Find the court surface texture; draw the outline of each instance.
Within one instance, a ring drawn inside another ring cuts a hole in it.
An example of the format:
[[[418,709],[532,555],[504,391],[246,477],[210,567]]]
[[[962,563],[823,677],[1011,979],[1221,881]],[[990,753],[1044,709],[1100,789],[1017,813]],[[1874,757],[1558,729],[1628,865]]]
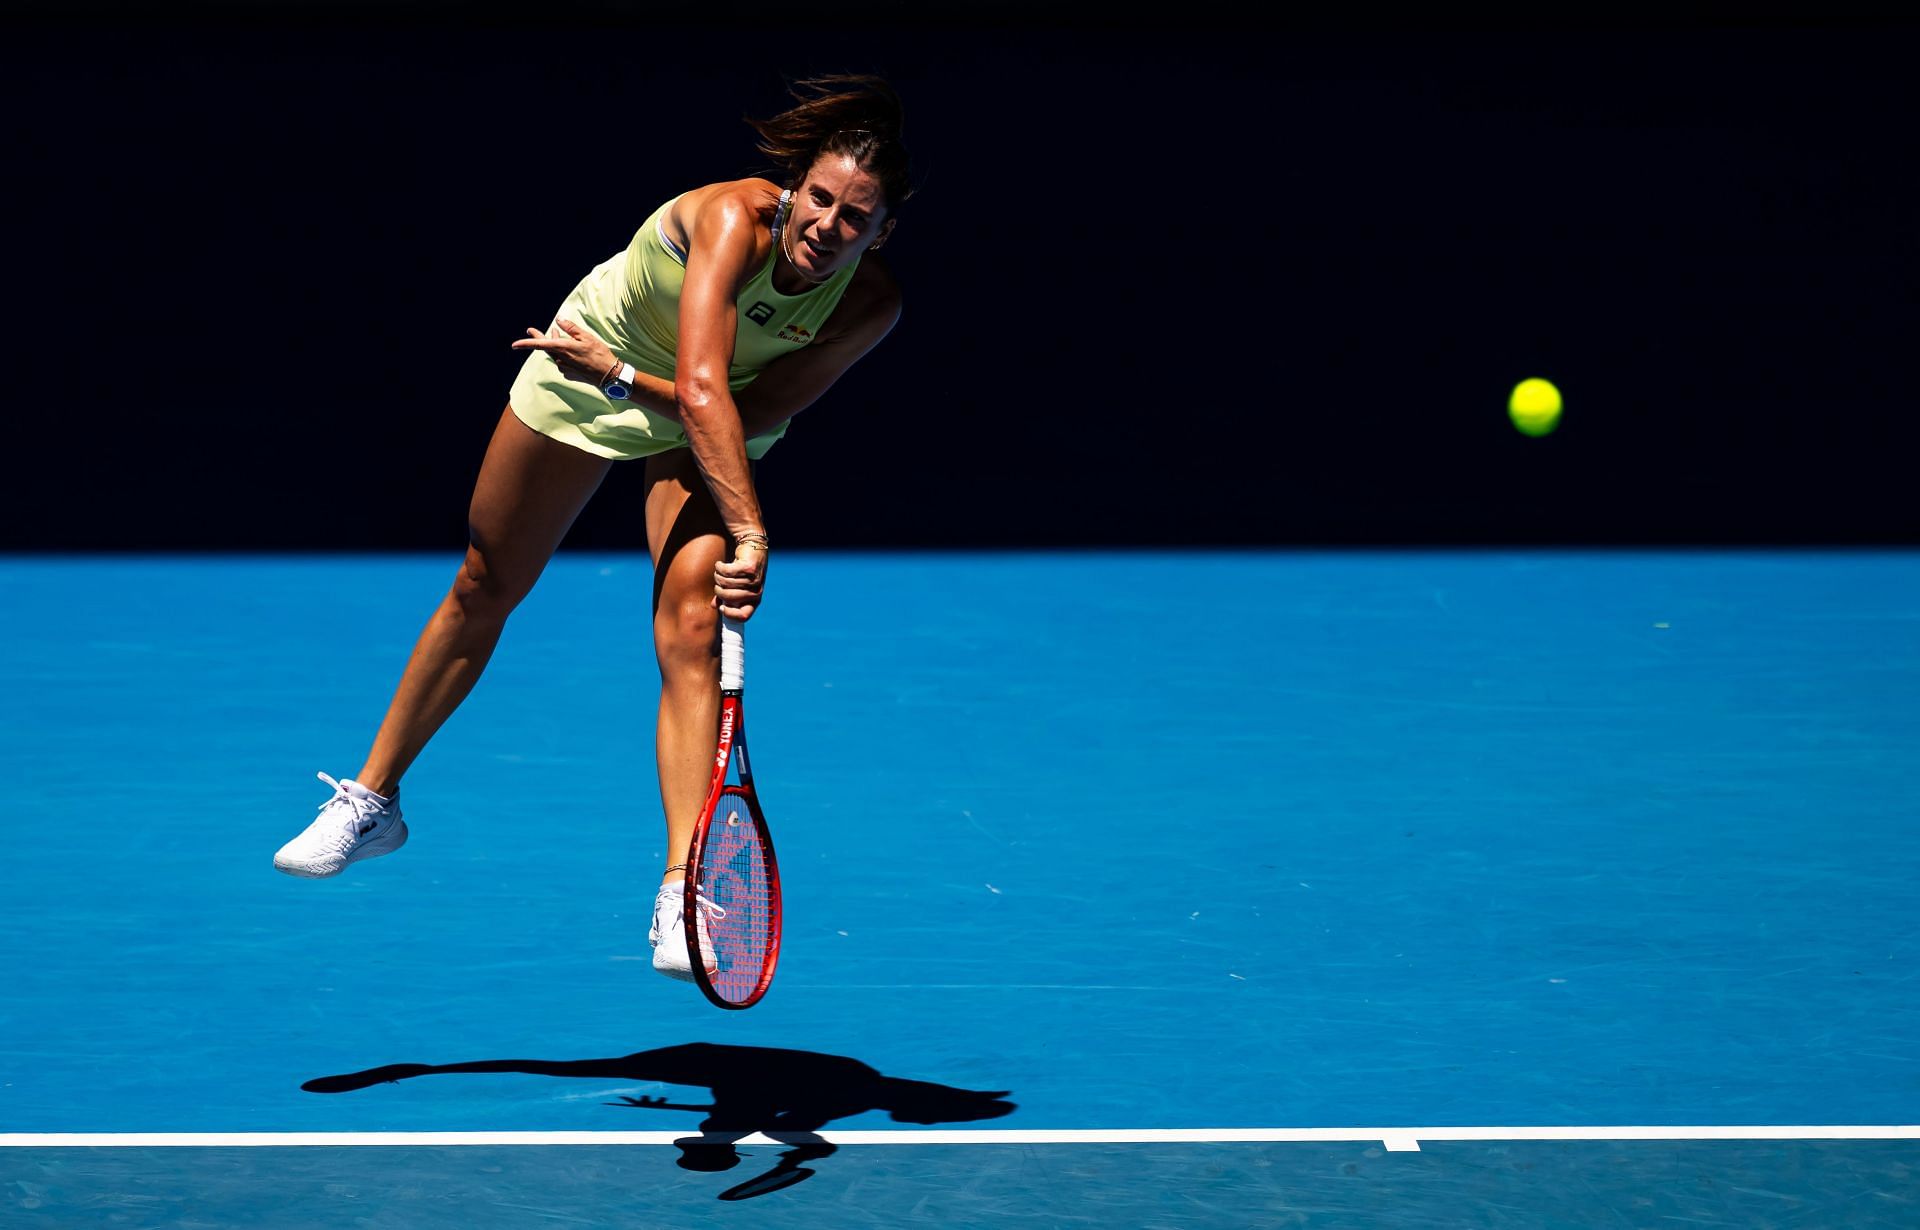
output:
[[[753,764],[782,863],[787,929],[779,977],[759,1007],[730,1014],[650,970],[647,923],[664,850],[651,752],[656,693],[645,556],[562,553],[513,618],[483,680],[405,778],[406,849],[318,882],[275,874],[270,856],[360,764],[419,630],[450,584],[458,556],[0,558],[0,702],[8,838],[0,880],[0,1221],[12,1230],[105,1226],[814,1226],[1899,1227],[1920,1226],[1920,824],[1920,557],[1910,553],[1703,551],[779,555],[746,643]]]

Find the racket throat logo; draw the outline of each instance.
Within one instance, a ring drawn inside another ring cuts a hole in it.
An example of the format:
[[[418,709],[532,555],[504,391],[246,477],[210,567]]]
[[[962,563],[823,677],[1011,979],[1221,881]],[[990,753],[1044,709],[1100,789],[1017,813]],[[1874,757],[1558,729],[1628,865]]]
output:
[[[735,711],[731,706],[723,709],[715,762],[715,769],[724,769],[729,758],[735,725]]]

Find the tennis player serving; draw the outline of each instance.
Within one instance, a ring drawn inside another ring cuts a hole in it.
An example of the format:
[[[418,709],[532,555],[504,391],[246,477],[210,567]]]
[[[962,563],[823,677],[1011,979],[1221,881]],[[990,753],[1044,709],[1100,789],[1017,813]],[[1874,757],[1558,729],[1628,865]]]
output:
[[[720,706],[718,632],[721,615],[747,621],[763,601],[770,545],[751,469],[802,411],[891,330],[901,312],[898,285],[876,258],[911,190],[898,95],[878,76],[832,75],[800,80],[790,89],[798,105],[767,120],[748,120],[784,182],[753,178],[707,184],[673,197],[644,220],[627,249],[593,269],[565,300],[551,325],[511,344],[527,353],[481,466],[469,508],[469,547],[449,591],[424,628],[363,767],[345,781],[318,774],[334,791],[310,826],[276,853],[275,867],[293,875],[325,878],[359,860],[392,853],[408,839],[399,800],[402,775],[479,679],[515,606],[528,594],[570,526],[616,461],[645,459],[645,526],[654,569],[653,634],[661,681],[655,754],[671,865],[681,861],[706,798]],[[681,867],[669,865],[655,902],[654,968],[690,981]]]

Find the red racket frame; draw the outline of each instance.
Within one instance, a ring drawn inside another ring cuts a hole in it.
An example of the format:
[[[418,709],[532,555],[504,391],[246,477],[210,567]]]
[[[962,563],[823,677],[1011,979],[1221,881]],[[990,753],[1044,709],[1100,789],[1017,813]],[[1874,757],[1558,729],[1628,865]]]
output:
[[[743,702],[739,692],[727,691],[722,694],[719,735],[709,793],[691,840],[687,861],[684,925],[688,937],[693,977],[710,1002],[723,1009],[740,1010],[753,1006],[765,995],[774,975],[780,953],[782,909],[779,872],[770,833],[754,787],[745,738]],[[704,870],[703,860],[709,831],[721,799],[729,794],[741,796],[752,818],[767,872],[769,911],[766,957],[756,987],[743,1002],[726,1000],[712,984],[698,955],[702,924],[698,907]],[[740,784],[728,785],[725,780],[730,761],[737,756]]]

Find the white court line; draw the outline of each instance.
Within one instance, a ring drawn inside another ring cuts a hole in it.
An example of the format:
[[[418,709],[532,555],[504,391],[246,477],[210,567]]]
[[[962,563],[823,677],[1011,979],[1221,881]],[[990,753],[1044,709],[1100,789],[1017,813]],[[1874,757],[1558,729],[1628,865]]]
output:
[[[1038,1130],[849,1130],[812,1133],[752,1133],[736,1142],[753,1145],[824,1141],[836,1145],[983,1145],[1204,1143],[1378,1142],[1389,1151],[1419,1151],[1421,1141],[1585,1141],[1920,1140],[1920,1125],[1645,1125],[1633,1126],[1400,1127]],[[0,1133],[0,1148],[87,1147],[586,1146],[665,1145],[699,1135],[688,1131],[392,1131],[380,1132],[85,1133]]]

